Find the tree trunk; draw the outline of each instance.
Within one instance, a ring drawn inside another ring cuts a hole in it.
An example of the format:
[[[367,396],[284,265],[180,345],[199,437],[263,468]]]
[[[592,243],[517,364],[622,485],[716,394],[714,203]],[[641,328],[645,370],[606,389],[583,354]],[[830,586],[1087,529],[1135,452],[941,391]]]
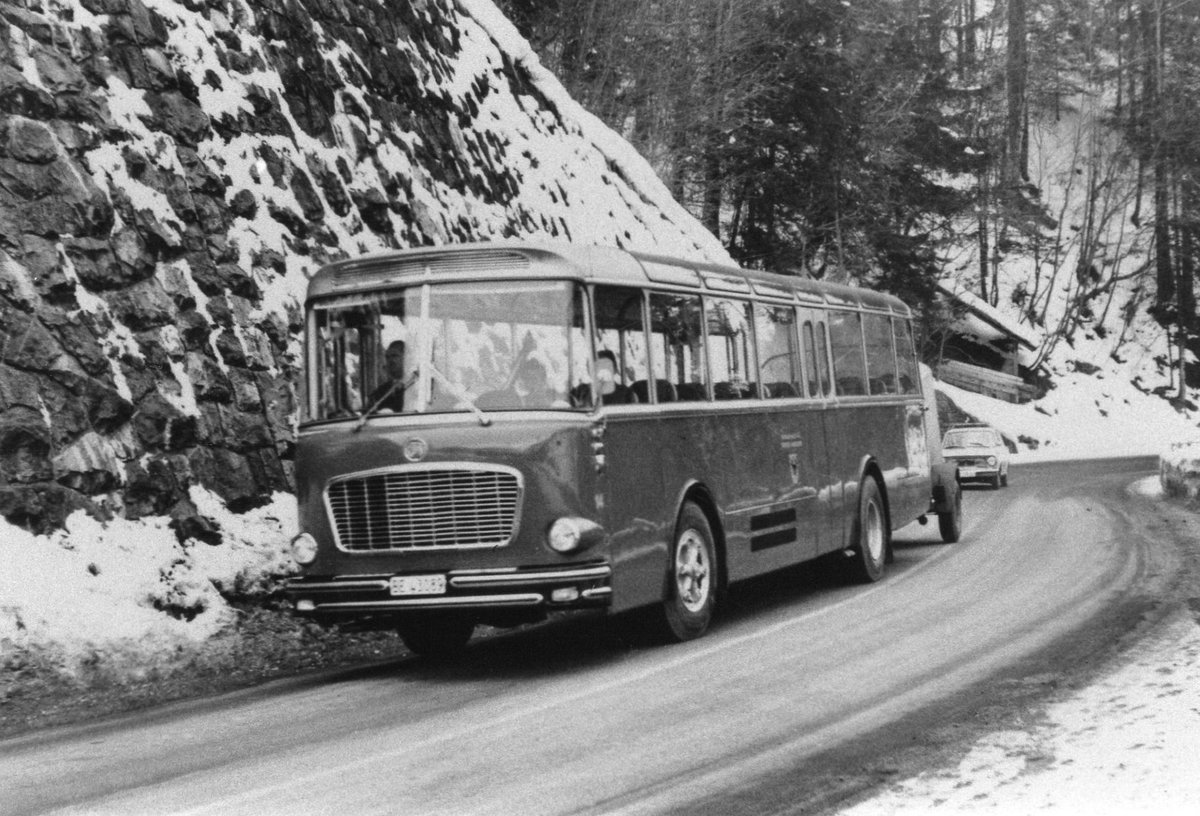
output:
[[[1021,181],[1028,179],[1028,169],[1023,158],[1025,154],[1025,126],[1026,88],[1028,65],[1026,10],[1025,0],[1008,0],[1006,78],[1007,104],[1005,134],[1005,156],[1002,169],[1002,185],[1006,194],[1015,189]]]
[[[1156,279],[1157,283],[1156,307],[1159,313],[1161,322],[1168,312],[1175,298],[1175,275],[1172,264],[1169,190],[1166,160],[1159,154],[1154,160],[1154,192],[1155,214],[1154,234]]]

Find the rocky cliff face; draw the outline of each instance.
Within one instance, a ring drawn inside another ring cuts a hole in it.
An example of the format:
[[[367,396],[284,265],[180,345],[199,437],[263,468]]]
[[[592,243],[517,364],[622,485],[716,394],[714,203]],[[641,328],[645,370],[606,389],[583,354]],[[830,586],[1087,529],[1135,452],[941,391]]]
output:
[[[36,531],[57,526],[78,507],[100,515],[171,515],[181,535],[215,535],[187,498],[189,485],[205,485],[237,510],[290,488],[300,326],[299,304],[308,274],[331,258],[386,248],[518,235],[719,257],[721,248],[678,208],[620,141],[574,107],[486,0],[28,0],[0,3],[0,515]]]

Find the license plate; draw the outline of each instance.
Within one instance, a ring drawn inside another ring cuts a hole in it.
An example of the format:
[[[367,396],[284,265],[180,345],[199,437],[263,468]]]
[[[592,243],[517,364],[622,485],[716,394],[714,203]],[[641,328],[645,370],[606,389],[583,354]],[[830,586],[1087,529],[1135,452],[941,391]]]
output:
[[[977,469],[973,468],[960,468],[959,473],[961,477],[965,478],[974,477],[977,473]]]
[[[390,595],[395,596],[428,595],[441,595],[446,593],[446,576],[439,574],[433,575],[405,576],[393,576],[390,580]]]

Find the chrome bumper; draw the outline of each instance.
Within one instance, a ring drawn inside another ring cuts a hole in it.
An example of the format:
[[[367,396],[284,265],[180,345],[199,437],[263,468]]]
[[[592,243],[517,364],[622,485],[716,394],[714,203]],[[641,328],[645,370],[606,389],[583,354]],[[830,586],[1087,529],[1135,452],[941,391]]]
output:
[[[607,606],[611,598],[611,567],[607,564],[590,564],[559,568],[512,568],[477,570],[455,570],[446,572],[446,594],[394,597],[389,592],[391,575],[351,576],[318,576],[294,578],[286,583],[284,592],[298,613],[322,617],[345,617],[360,614],[399,612],[417,609],[485,609],[515,607],[543,607],[547,609],[593,608]]]

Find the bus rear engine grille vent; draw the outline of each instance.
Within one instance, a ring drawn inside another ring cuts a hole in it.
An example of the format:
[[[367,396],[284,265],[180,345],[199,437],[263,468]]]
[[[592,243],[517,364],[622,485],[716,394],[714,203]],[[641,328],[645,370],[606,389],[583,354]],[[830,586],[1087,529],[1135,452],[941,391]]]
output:
[[[340,548],[351,551],[416,550],[444,548],[497,547],[506,545],[514,536],[521,493],[521,482],[515,472],[480,469],[430,469],[387,472],[342,480],[328,487],[328,500]]]
[[[514,252],[491,250],[466,251],[446,257],[388,262],[384,264],[350,264],[337,271],[336,280],[339,285],[378,280],[381,272],[404,276],[422,273],[427,269],[433,274],[467,275],[477,273],[488,273],[522,272],[530,268],[530,261],[526,256]]]

